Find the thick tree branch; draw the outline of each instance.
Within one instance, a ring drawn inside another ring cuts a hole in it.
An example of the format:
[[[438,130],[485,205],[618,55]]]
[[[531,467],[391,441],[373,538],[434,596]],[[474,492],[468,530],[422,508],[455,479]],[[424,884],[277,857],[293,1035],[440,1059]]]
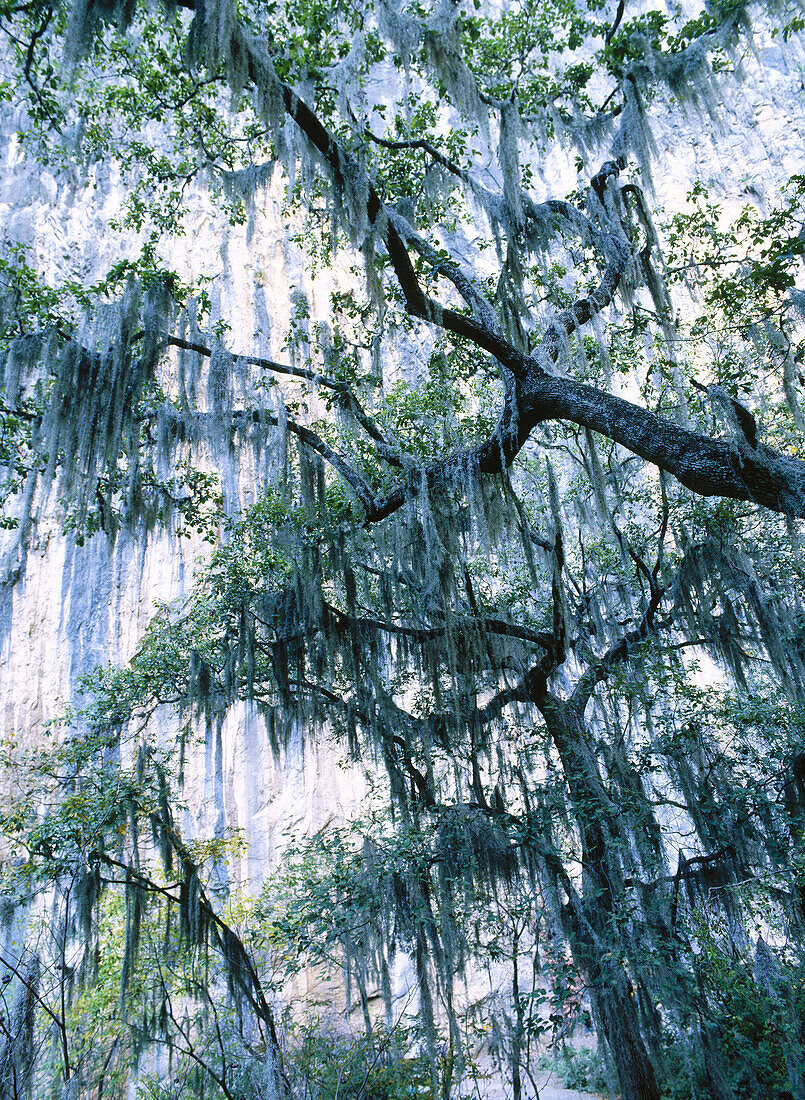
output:
[[[459,285],[460,269],[444,271],[461,293],[469,292],[475,315],[471,317],[439,304],[423,291],[394,217],[389,215],[372,183],[302,99],[289,86],[279,81],[262,47],[237,25],[232,32],[231,55],[244,58],[249,77],[260,94],[278,101],[324,160],[337,187],[348,177],[363,191],[367,219],[381,237],[410,314],[472,343],[493,355],[513,379],[501,417],[490,439],[471,450],[449,456],[427,467],[408,470],[399,485],[378,500],[355,469],[314,433],[297,425],[290,429],[334,466],[352,487],[365,509],[367,523],[379,522],[400,508],[407,500],[438,485],[463,484],[468,474],[494,474],[510,466],[538,423],[553,420],[568,421],[604,435],[669,474],[696,494],[750,501],[786,515],[805,516],[805,462],[761,444],[754,450],[687,430],[673,422],[610,393],[548,372],[564,352],[567,338],[610,304],[631,258],[625,236],[614,227],[609,233],[596,230],[582,213],[566,203],[553,202],[526,209],[526,215],[541,216],[543,210],[560,217],[586,235],[605,256],[607,266],[596,289],[553,318],[534,352],[527,357],[505,340],[468,287]],[[384,458],[394,460],[379,438],[370,432]],[[602,189],[616,169],[605,165]]]
[[[513,638],[546,648],[552,645],[553,637],[549,632],[535,631],[522,626],[492,617],[479,615],[475,617],[457,617],[451,622],[451,626],[443,625],[425,628],[414,627],[369,617],[354,617],[325,602],[323,607],[337,622],[352,629],[371,629],[394,635],[405,636],[424,644],[447,635],[450,629],[457,633],[470,629],[478,629],[494,635]],[[293,638],[302,637],[294,634]]]
[[[465,274],[457,264],[445,262],[434,247],[427,242],[402,218],[390,212],[389,216],[400,235],[406,243],[431,263],[436,270],[453,284],[472,310],[477,320],[485,326],[497,338],[503,338],[491,303],[480,291],[469,276]]]
[[[548,327],[535,353],[527,358],[477,320],[460,315],[433,302],[420,288],[404,243],[371,184],[366,181],[367,213],[371,223],[384,222],[381,232],[410,312],[476,344],[490,353],[515,376],[520,386],[516,419],[510,409],[488,442],[464,455],[452,456],[410,478],[367,512],[367,522],[375,522],[391,514],[420,489],[448,481],[473,467],[482,473],[497,472],[511,464],[537,422],[553,419],[567,420],[603,434],[670,474],[697,494],[749,500],[779,512],[805,516],[805,462],[760,446],[753,455],[739,454],[733,444],[694,433],[614,395],[574,381],[550,376],[544,368],[559,359],[565,339],[610,304],[631,256],[624,238],[607,234],[608,264],[597,290],[558,315]],[[351,160],[308,107],[285,85],[279,84],[285,108],[340,179]],[[252,53],[252,76],[259,85],[277,81],[266,63]],[[555,213],[569,215],[562,203]]]
[[[566,420],[601,433],[669,473],[697,494],[752,501],[779,512],[805,516],[805,462],[760,446],[753,455],[740,454],[732,443],[691,432],[619,397],[575,381],[549,375],[544,367],[557,361],[566,338],[611,302],[630,257],[625,241],[613,234],[608,237],[610,261],[597,289],[554,318],[534,354],[527,358],[481,323],[437,305],[422,292],[404,244],[392,221],[386,216],[376,190],[367,182],[367,213],[372,224],[384,217],[383,237],[410,312],[472,342],[495,356],[519,380],[517,410],[508,410],[488,442],[468,453],[452,456],[413,475],[367,511],[367,523],[384,519],[422,489],[453,480],[473,468],[482,473],[498,472],[511,464],[537,422],[553,419]],[[341,176],[350,160],[310,110],[286,85],[280,85],[285,108],[337,174]],[[253,75],[264,81],[277,78],[255,62]]]

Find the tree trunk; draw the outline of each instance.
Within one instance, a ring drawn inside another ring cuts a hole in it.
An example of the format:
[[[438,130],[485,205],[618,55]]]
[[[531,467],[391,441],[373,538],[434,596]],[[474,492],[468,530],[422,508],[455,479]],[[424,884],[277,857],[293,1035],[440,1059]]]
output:
[[[582,716],[574,706],[548,695],[536,701],[560,756],[581,838],[582,896],[570,900],[566,910],[566,932],[576,964],[587,985],[597,1022],[617,1076],[622,1100],[661,1100],[654,1068],[642,1036],[637,1009],[629,977],[620,961],[621,945],[615,930],[626,904],[613,806],[604,786]]]
[[[523,1010],[519,986],[518,956],[519,935],[514,935],[512,949],[512,991],[515,1016],[515,1025],[512,1040],[512,1076],[513,1100],[521,1100],[522,1091],[521,1068],[522,1045],[524,1028]]]

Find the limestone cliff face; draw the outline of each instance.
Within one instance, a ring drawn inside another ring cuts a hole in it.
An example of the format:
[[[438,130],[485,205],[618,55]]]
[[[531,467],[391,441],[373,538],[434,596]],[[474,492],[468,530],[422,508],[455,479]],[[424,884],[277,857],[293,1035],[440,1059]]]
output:
[[[66,532],[54,489],[41,477],[34,489],[29,519],[22,498],[17,504],[24,521],[17,531],[4,533],[4,582],[0,594],[0,708],[4,733],[33,744],[68,702],[79,707],[78,679],[100,664],[125,663],[132,656],[158,601],[172,602],[187,593],[197,560],[210,550],[198,540],[177,537],[175,529],[122,528],[113,539],[101,531],[81,546]],[[364,792],[360,775],[335,767],[341,752],[328,742],[312,743],[299,732],[278,754],[271,745],[262,718],[246,704],[238,704],[219,727],[201,725],[188,750],[185,772],[188,835],[220,834],[226,828],[243,829],[249,846],[236,874],[257,884],[275,861],[286,833],[310,830],[349,811]],[[702,105],[716,120],[703,129],[693,107],[654,112],[654,139],[658,149],[653,183],[661,203],[678,209],[693,179],[704,179],[729,210],[748,200],[768,208],[786,176],[803,169],[805,141],[801,53],[795,41],[785,48],[762,42],[737,78],[724,77],[725,101]],[[281,182],[266,172],[243,226],[230,227],[200,189],[188,195],[188,233],[171,244],[164,259],[186,279],[209,274],[214,316],[231,325],[225,341],[232,352],[283,359],[294,307],[303,297],[309,307],[310,325],[328,316],[331,276],[310,277],[283,217]],[[28,157],[15,135],[23,120],[12,115],[2,121],[0,180],[0,232],[4,241],[25,245],[30,263],[54,282],[68,278],[91,282],[133,249],[135,238],[108,229],[121,203],[120,182],[104,164],[56,174]],[[260,492],[270,474],[276,443],[239,435],[198,449],[198,458],[219,473],[226,512],[234,516]],[[571,157],[559,141],[547,160],[535,166],[546,193],[561,194],[577,185]],[[197,372],[196,397],[200,411],[211,408],[209,364],[184,363],[169,355],[160,367],[167,392],[178,393],[180,370]],[[421,350],[404,336],[383,369],[417,376],[422,367]],[[262,381],[259,371],[235,371],[225,382],[231,407],[248,401]],[[171,717],[163,716],[164,736],[172,736]]]
[[[67,704],[79,709],[86,703],[79,690],[79,679],[100,665],[125,664],[133,655],[157,604],[178,601],[187,593],[196,566],[212,549],[198,537],[178,537],[175,522],[165,530],[142,523],[122,527],[112,538],[102,531],[81,544],[65,529],[65,515],[53,485],[38,478],[28,508],[24,491],[12,505],[22,523],[2,536],[3,583],[0,593],[0,719],[4,734],[30,746],[41,740],[48,725],[61,718]],[[197,725],[185,762],[186,836],[212,836],[238,828],[248,843],[235,875],[258,885],[290,835],[304,833],[348,812],[363,789],[359,778],[335,766],[341,754],[330,742],[315,743],[298,732],[279,750],[270,743],[262,717],[241,703],[219,725]],[[293,304],[304,295],[313,317],[326,315],[328,282],[310,283],[281,215],[281,188],[270,183],[258,191],[246,225],[232,229],[201,192],[190,196],[189,232],[164,259],[187,280],[205,272],[212,275],[213,316],[226,319],[232,329],[228,342],[233,351],[282,359]],[[3,240],[26,246],[28,261],[54,283],[73,277],[91,282],[137,246],[133,236],[110,231],[108,222],[120,212],[121,186],[101,165],[87,172],[53,174],[24,155],[14,132],[21,119],[6,117],[0,143],[5,149],[0,180],[0,223]],[[226,515],[234,516],[255,499],[268,478],[276,456],[271,444],[245,435],[231,443],[224,435],[192,449],[194,460],[219,476]],[[243,408],[266,375],[237,373],[225,380],[226,400]],[[210,412],[208,367],[195,356],[190,371],[200,413]],[[159,378],[168,392],[176,393],[176,357],[165,361]],[[175,715],[158,716],[165,737],[177,738]]]

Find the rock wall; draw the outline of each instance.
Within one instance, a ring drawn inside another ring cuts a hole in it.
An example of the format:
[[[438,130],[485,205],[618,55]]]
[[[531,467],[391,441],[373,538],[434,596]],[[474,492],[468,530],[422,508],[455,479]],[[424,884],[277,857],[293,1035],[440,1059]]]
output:
[[[27,746],[39,743],[69,705],[78,710],[85,705],[79,679],[99,666],[128,662],[158,604],[180,600],[189,590],[197,563],[209,555],[211,547],[198,537],[178,537],[175,529],[122,528],[112,540],[102,531],[80,545],[65,527],[53,486],[39,478],[29,523],[21,497],[10,506],[24,519],[19,529],[0,533],[4,577],[0,592],[0,720],[5,735]],[[254,709],[242,703],[231,710],[219,730],[200,723],[187,753],[185,776],[186,836],[221,835],[225,829],[241,829],[248,845],[235,875],[244,882],[259,884],[292,834],[306,833],[347,812],[364,791],[361,778],[336,767],[342,753],[329,741],[314,742],[299,731],[278,751],[270,742],[264,723]],[[288,361],[284,348],[295,298],[304,294],[313,317],[326,316],[330,281],[310,282],[282,216],[282,189],[276,177],[258,192],[245,225],[232,228],[199,189],[189,197],[188,234],[174,243],[164,260],[186,280],[210,272],[214,317],[225,318],[231,327],[228,343],[233,351]],[[121,186],[105,168],[55,174],[25,156],[14,131],[24,120],[5,116],[0,144],[6,150],[0,169],[0,238],[27,247],[26,260],[53,284],[72,278],[92,283],[116,262],[136,252],[135,235],[113,232],[108,225],[121,209]],[[226,514],[233,516],[255,499],[271,470],[271,452],[247,439],[241,447],[222,445],[197,449],[197,460],[220,476]],[[176,392],[177,358],[166,359],[161,379],[168,392]],[[260,372],[233,385],[234,393],[246,399]],[[201,408],[207,406],[207,365],[200,366],[199,396]],[[177,737],[175,715],[166,713],[161,719],[165,737]],[[300,384],[291,383],[287,396],[299,395]]]

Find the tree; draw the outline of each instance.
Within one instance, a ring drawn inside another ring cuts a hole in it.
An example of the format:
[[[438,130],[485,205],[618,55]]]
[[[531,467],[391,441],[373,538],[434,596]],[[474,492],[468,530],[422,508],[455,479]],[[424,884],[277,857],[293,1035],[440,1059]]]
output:
[[[14,73],[3,94],[26,107],[25,150],[43,165],[116,165],[128,189],[114,228],[136,242],[95,284],[49,284],[14,243],[3,261],[3,453],[17,539],[10,579],[22,577],[38,491],[56,478],[64,525],[75,542],[157,527],[219,540],[183,603],[159,610],[127,668],[102,668],[84,684],[90,700],[66,746],[52,806],[8,814],[6,829],[24,848],[26,873],[59,890],[89,869],[114,867],[130,913],[121,982],[128,989],[144,894],[178,910],[190,946],[211,940],[234,989],[262,1028],[276,1089],[290,1088],[255,953],[216,905],[174,820],[179,762],[157,733],[170,707],[214,738],[236,701],[258,708],[275,739],[333,728],[384,788],[398,825],[390,859],[366,842],[355,865],[356,925],[334,935],[360,990],[385,967],[392,942],[410,952],[431,1065],[441,1010],[455,1053],[463,1047],[453,988],[469,954],[473,907],[499,894],[501,914],[524,889],[539,899],[546,934],[569,947],[621,1095],[651,1100],[673,1086],[673,1041],[683,1036],[692,1049],[689,1096],[798,1092],[801,1035],[771,1036],[747,1085],[721,1022],[741,1017],[734,1004],[792,997],[784,977],[801,966],[801,697],[805,676],[796,518],[805,514],[805,463],[798,457],[800,336],[797,327],[803,176],[763,213],[748,206],[729,228],[698,180],[686,208],[658,227],[651,216],[652,101],[682,100],[704,112],[752,31],[750,17],[787,42],[802,20],[723,3],[686,17],[570,3],[524,4],[498,14],[461,6],[181,3],[178,13],[79,4],[69,10],[37,1],[0,12]],[[191,191],[201,183],[232,224],[248,224],[274,171],[282,174],[290,230],[311,271],[327,272],[330,317],[317,316],[302,287],[293,288],[286,362],[226,347],[239,342],[214,302],[215,269],[179,276],[161,255],[185,230]],[[762,902],[770,925],[793,944],[771,985],[731,970],[729,1007],[712,976],[724,959],[747,959],[748,929]],[[163,1032],[226,1095],[235,1095],[221,1043],[201,1054],[199,1031],[172,1015]],[[560,139],[577,151],[578,191],[537,200],[539,156]],[[255,504],[239,507],[234,456],[248,444],[258,456]],[[140,868],[139,830],[147,820],[163,850],[163,870]],[[724,666],[724,692],[702,693],[694,663],[707,657]],[[520,1095],[524,1015],[514,989],[513,1091]],[[695,930],[708,913],[724,927],[702,966]],[[421,380],[397,366],[405,340],[422,343]],[[773,729],[746,707],[764,697]],[[215,997],[201,984],[200,1006],[214,1015]],[[169,983],[158,979],[156,1001],[170,1003]],[[158,950],[141,966],[161,976]],[[126,801],[97,797],[124,784]]]

